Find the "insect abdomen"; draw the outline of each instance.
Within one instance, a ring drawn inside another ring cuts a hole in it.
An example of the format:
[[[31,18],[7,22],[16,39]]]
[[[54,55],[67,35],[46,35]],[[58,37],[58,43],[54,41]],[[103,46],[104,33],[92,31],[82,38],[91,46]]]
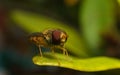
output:
[[[31,42],[32,42],[37,45],[46,46],[48,45],[46,39],[45,39],[43,34],[39,32],[35,32],[37,33],[32,33],[29,37]]]

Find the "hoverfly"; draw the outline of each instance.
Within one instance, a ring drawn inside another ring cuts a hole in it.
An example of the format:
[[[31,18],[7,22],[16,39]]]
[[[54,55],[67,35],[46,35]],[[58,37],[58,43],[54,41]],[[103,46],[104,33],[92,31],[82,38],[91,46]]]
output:
[[[68,53],[64,46],[64,45],[67,40],[68,36],[66,32],[60,29],[47,29],[49,30],[45,30],[42,32],[36,32],[31,34],[29,38],[29,40],[37,46],[38,46],[41,58],[43,55],[41,48],[42,47],[49,48],[52,52],[53,54],[54,52],[54,50],[58,48],[59,49],[63,51],[63,54],[68,56]]]

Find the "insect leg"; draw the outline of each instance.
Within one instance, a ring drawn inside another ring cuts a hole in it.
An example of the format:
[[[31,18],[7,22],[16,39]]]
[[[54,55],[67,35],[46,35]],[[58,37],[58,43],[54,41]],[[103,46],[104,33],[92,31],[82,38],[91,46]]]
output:
[[[55,53],[54,48],[55,47],[51,47],[51,50],[53,54]]]
[[[64,47],[62,48],[63,52],[64,55],[68,56],[68,52],[67,51]]]
[[[40,56],[43,57],[42,50],[41,51],[41,47],[42,46],[38,45],[39,53],[40,51]]]
[[[63,54],[67,56],[68,56],[67,48],[66,50],[64,46],[58,46],[57,48],[61,49],[62,51],[63,49]]]
[[[51,49],[53,56],[57,59],[58,63],[59,67],[60,66],[60,62],[58,58],[56,56],[54,51],[55,47],[56,46],[53,46],[49,49]]]

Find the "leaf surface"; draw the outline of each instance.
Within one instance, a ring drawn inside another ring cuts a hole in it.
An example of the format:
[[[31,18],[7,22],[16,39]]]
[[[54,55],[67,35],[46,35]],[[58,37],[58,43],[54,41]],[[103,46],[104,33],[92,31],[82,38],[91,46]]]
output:
[[[38,56],[34,56],[33,59],[34,64],[41,66],[55,66],[67,68],[76,70],[81,71],[92,72],[97,71],[101,71],[113,69],[120,68],[120,60],[113,58],[103,56],[99,57],[97,57],[82,59],[73,57],[67,56],[60,54],[56,54],[54,55],[50,53],[46,53],[43,55],[45,55],[44,57],[40,57],[38,54]]]

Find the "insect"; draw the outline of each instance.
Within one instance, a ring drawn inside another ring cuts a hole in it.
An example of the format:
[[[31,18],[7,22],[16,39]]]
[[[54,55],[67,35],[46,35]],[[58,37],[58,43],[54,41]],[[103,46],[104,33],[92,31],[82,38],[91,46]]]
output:
[[[47,29],[49,30],[45,30],[42,32],[37,32],[33,33],[29,36],[29,40],[37,46],[38,46],[41,58],[43,55],[41,48],[41,47],[50,48],[50,49],[53,54],[55,49],[59,49],[63,51],[63,54],[68,56],[68,53],[64,46],[64,45],[67,40],[68,36],[66,32],[60,29]]]

